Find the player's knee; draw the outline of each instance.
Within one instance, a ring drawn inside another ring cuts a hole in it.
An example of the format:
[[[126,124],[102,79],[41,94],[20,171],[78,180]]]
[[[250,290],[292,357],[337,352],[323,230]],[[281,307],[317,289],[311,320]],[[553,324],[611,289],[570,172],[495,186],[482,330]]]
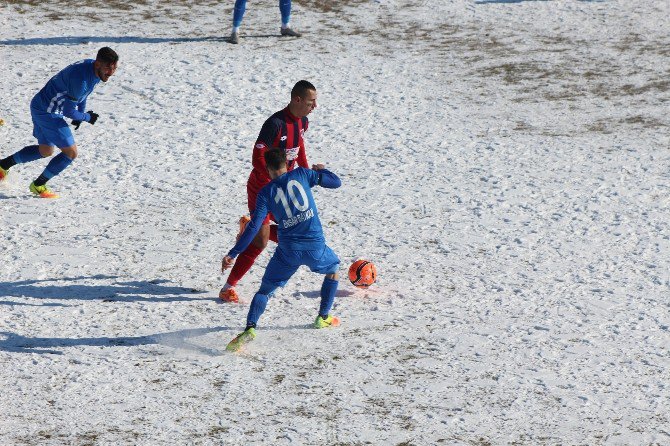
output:
[[[71,147],[62,148],[61,151],[69,158],[73,160],[77,157],[77,147],[75,146],[69,146]]]
[[[53,146],[43,145],[39,145],[39,149],[38,147],[39,152],[42,157],[48,157],[52,156],[54,152],[54,148]]]

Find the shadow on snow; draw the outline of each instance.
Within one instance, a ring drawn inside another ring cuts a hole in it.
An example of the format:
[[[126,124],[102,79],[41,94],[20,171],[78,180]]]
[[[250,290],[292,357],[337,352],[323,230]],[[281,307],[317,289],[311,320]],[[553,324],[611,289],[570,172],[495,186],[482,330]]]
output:
[[[111,347],[120,346],[129,347],[147,345],[162,345],[180,349],[188,350],[210,356],[219,356],[222,352],[195,344],[186,340],[189,338],[202,336],[210,333],[231,330],[226,327],[212,327],[208,328],[187,329],[153,335],[139,336],[83,338],[53,338],[27,337],[9,332],[0,332],[0,351],[24,353],[59,354],[64,352],[52,349],[83,346],[104,347]]]
[[[482,4],[505,3],[518,3],[536,1],[552,1],[550,0],[476,0],[474,4]],[[577,1],[586,2],[604,2],[608,0],[579,0]]]
[[[124,281],[106,285],[61,284],[60,282],[73,282],[88,279],[117,279],[117,276],[108,276],[99,275],[88,277],[78,277],[38,280],[29,280],[0,283],[0,296],[7,297],[27,297],[39,299],[64,299],[87,300],[101,300],[105,302],[113,302],[117,301],[128,302],[134,301],[141,302],[170,302],[200,300],[212,300],[212,298],[199,298],[183,295],[187,294],[202,294],[207,292],[176,286],[165,286],[166,280],[136,281]],[[6,301],[0,301],[0,305],[20,305],[22,304]],[[47,284],[53,281],[60,284]]]
[[[13,45],[17,46],[26,45],[76,45],[92,43],[135,43],[144,44],[167,43],[191,43],[214,42],[229,42],[229,37],[216,36],[202,37],[151,37],[129,36],[116,37],[110,36],[101,37],[87,36],[61,36],[57,37],[52,37],[0,40],[0,45]],[[243,39],[254,38],[266,38],[275,37],[282,38],[281,34],[271,34],[244,35]]]

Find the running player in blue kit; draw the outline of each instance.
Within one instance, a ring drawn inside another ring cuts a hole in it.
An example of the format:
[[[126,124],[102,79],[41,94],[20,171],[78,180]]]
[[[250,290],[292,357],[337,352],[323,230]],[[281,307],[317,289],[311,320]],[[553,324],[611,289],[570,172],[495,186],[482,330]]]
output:
[[[278,246],[267,266],[259,289],[252,301],[247,317],[246,329],[228,344],[227,350],[236,351],[256,337],[255,327],[260,317],[265,310],[268,300],[278,287],[284,286],[301,265],[307,265],[311,271],[325,275],[321,289],[321,300],[318,314],[314,322],[314,328],[324,328],[339,325],[339,319],[329,315],[338,286],[338,269],[340,261],[336,254],[327,246],[311,190],[311,188],[318,185],[326,188],[338,188],[341,184],[339,177],[326,169],[321,164],[309,169],[298,167],[291,171],[287,171],[286,151],[279,149],[272,149],[265,152],[264,156],[271,182],[262,188],[258,195],[251,220],[235,245],[222,260],[222,271],[231,267],[236,256],[243,252],[260,229],[268,212],[273,214],[278,224]]]
[[[77,149],[72,132],[64,118],[70,118],[76,130],[83,121],[94,125],[99,115],[91,111],[85,112],[88,97],[96,85],[101,81],[106,82],[116,71],[119,57],[115,51],[108,47],[103,47],[98,52],[95,60],[88,59],[70,65],[51,78],[47,83],[32,99],[30,107],[34,127],[33,134],[39,145],[30,145],[0,161],[0,182],[7,177],[9,169],[17,164],[26,163],[53,155],[56,146],[62,151],[50,161],[40,176],[30,184],[29,190],[35,195],[42,198],[58,198],[57,194],[53,193],[46,185],[47,181],[59,174],[70,165],[77,155]]]
[[[294,30],[290,27],[291,5],[291,0],[279,0],[279,7],[281,15],[281,29],[280,31],[282,36],[301,37],[301,33]],[[233,27],[231,35],[229,39],[230,43],[239,44],[239,31],[246,9],[247,0],[236,0],[235,2],[233,14]]]

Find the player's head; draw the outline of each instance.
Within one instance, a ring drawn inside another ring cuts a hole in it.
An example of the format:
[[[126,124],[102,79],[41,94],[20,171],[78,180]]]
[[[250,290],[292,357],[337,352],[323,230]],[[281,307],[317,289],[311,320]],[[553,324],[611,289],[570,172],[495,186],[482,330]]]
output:
[[[289,106],[291,112],[294,116],[301,117],[307,116],[313,109],[317,107],[317,92],[315,86],[310,82],[305,80],[301,80],[296,83],[291,92],[291,102]]]
[[[268,150],[264,153],[264,157],[269,175],[273,178],[286,171],[286,155],[285,151],[279,148],[273,148]]]
[[[105,83],[115,72],[118,65],[119,56],[115,51],[108,47],[103,47],[98,52],[94,64],[95,75]]]

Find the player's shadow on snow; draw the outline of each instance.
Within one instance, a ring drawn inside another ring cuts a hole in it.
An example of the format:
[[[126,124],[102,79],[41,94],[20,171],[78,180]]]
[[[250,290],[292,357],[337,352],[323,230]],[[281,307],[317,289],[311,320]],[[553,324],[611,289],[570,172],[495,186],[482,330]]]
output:
[[[551,0],[476,0],[474,4],[482,4],[505,3],[521,3],[525,2],[548,1],[553,1]],[[579,0],[577,1],[586,2],[604,2],[608,0]]]
[[[30,38],[20,39],[0,40],[0,45],[12,45],[16,46],[31,45],[77,45],[93,43],[135,43],[144,44],[167,43],[191,43],[214,42],[229,42],[229,36],[189,37],[150,37],[132,36],[106,37],[84,36],[60,36],[58,37]],[[243,39],[252,38],[263,38],[276,37],[280,38],[283,37],[279,34],[247,35],[242,36]]]
[[[7,297],[28,297],[38,299],[85,300],[100,300],[104,302],[171,302],[201,300],[212,300],[212,298],[206,298],[192,297],[193,294],[202,294],[207,292],[188,288],[166,285],[167,280],[137,281],[121,281],[106,285],[96,285],[69,283],[87,279],[103,280],[115,279],[119,277],[98,275],[87,277],[76,277],[40,280],[29,280],[0,283],[0,296]],[[0,304],[13,305],[19,304],[6,301],[0,301]]]
[[[170,332],[144,336],[108,337],[76,338],[55,338],[27,337],[9,332],[0,332],[0,351],[23,353],[58,354],[63,354],[62,350],[53,350],[55,349],[84,346],[101,347],[130,347],[152,345],[159,345],[171,347],[177,349],[191,351],[209,356],[218,356],[223,353],[218,350],[198,345],[187,340],[190,338],[202,336],[211,333],[232,330],[226,327],[212,327],[208,328],[187,329]]]
[[[299,297],[301,296],[309,298],[320,298],[321,296],[320,291],[313,291],[307,292],[297,291],[293,293],[293,297]],[[338,289],[336,293],[336,298],[347,297],[354,295],[355,293],[351,291]]]

